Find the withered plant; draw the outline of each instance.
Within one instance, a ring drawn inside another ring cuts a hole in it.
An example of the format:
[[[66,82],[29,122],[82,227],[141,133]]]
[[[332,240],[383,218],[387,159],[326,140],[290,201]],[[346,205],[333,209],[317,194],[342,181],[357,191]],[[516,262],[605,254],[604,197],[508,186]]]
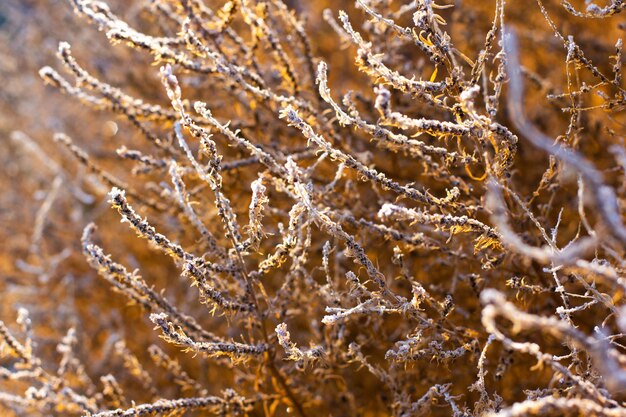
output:
[[[0,414],[12,416],[394,416],[626,416],[626,224],[626,89],[622,74],[625,1],[556,1],[390,1],[184,0],[28,2],[8,0],[0,11],[1,48],[9,59],[0,73],[11,77],[0,97],[4,114],[6,185],[0,207],[4,213],[0,288],[4,300],[0,325]],[[37,69],[47,88],[30,87],[25,69]],[[57,62],[46,56],[51,39],[55,39]],[[25,25],[31,15],[39,16],[42,25]]]

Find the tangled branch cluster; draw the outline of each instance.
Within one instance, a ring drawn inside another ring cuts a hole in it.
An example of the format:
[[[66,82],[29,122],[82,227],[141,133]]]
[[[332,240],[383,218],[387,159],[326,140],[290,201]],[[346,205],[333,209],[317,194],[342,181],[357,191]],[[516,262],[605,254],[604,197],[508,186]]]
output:
[[[18,130],[10,135],[15,146],[37,160],[47,179],[26,249],[14,264],[19,275],[40,278],[24,287],[45,291],[63,276],[61,301],[73,293],[70,325],[44,318],[59,308],[48,301],[18,312],[16,327],[0,321],[0,405],[12,415],[78,415],[96,417],[160,415],[337,416],[524,416],[573,415],[626,416],[626,280],[626,143],[626,94],[622,74],[622,40],[610,38],[624,29],[622,0],[582,6],[568,2],[456,2],[364,0],[320,10],[319,5],[272,0],[153,0],[126,19],[103,1],[71,0],[75,15],[104,34],[127,64],[100,68],[97,55],[79,44],[59,43],[57,64],[38,71],[45,83],[106,118],[113,133],[106,140],[87,120],[73,120],[73,131],[51,134],[59,150],[47,155],[39,141]],[[102,287],[84,267],[86,263],[107,283]],[[119,87],[106,79],[118,73]],[[4,287],[7,298],[20,296]],[[532,11],[539,24],[524,17]],[[577,24],[590,32],[573,32]]]

